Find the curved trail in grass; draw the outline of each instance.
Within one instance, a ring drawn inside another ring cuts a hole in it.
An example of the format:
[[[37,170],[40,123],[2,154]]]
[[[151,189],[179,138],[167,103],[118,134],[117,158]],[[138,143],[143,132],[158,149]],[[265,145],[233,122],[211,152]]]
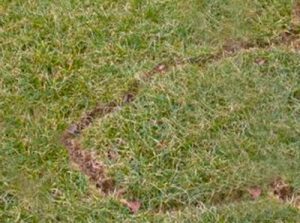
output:
[[[98,118],[103,118],[109,114],[117,111],[124,106],[133,102],[137,95],[142,84],[146,83],[152,79],[155,75],[164,74],[172,68],[174,68],[188,64],[197,64],[203,66],[207,64],[215,62],[227,57],[231,57],[244,50],[267,49],[271,48],[273,46],[286,46],[294,48],[300,48],[298,33],[296,29],[292,28],[290,30],[281,33],[270,41],[266,43],[254,43],[234,41],[229,42],[223,46],[220,50],[215,53],[204,56],[203,55],[185,59],[168,61],[157,65],[149,71],[142,74],[139,78],[134,80],[130,90],[123,95],[121,99],[97,106],[93,109],[82,116],[79,121],[72,124],[61,136],[61,141],[68,151],[71,161],[77,165],[82,173],[86,175],[90,179],[91,183],[95,185],[103,195],[114,195],[120,202],[124,204],[134,213],[137,211],[140,205],[134,202],[129,202],[123,198],[124,191],[120,188],[117,188],[114,179],[108,176],[106,172],[107,166],[97,159],[93,152],[88,151],[81,146],[78,139],[82,131],[88,127]]]

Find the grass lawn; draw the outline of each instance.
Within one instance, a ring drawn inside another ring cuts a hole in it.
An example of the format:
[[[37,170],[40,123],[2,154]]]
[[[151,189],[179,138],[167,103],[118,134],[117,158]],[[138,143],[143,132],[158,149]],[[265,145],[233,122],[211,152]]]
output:
[[[289,0],[122,0],[69,1],[27,0],[0,0],[0,222],[238,222],[300,222],[300,173],[300,57],[297,39],[291,43],[272,42],[277,36],[291,28],[291,21],[297,23],[291,6],[295,3]],[[82,172],[70,165],[69,154],[60,141],[61,135],[68,126],[97,105],[119,99],[123,92],[129,89],[135,78],[161,62],[194,57],[203,58],[229,48],[236,53],[224,54],[205,63],[188,63],[171,67],[164,73],[141,85],[135,100],[118,111],[96,121],[81,133],[80,142],[87,151],[96,151],[100,161],[107,166],[107,174],[116,180],[116,187],[125,189],[124,199],[140,201],[141,207],[137,213],[133,214],[113,196],[103,196]],[[279,176],[292,191],[282,199],[277,199],[270,185]],[[250,188],[259,188],[260,193],[256,198]],[[248,50],[239,43],[251,43],[252,47]],[[108,151],[113,154],[113,158],[107,156]]]

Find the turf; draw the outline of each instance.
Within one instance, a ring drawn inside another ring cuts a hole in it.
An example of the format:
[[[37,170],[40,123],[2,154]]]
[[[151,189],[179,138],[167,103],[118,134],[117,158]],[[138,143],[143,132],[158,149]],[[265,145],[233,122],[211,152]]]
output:
[[[229,0],[119,1],[104,0],[92,1],[14,1],[2,0],[0,6],[0,173],[0,222],[300,222],[300,211],[288,202],[281,202],[269,196],[269,183],[276,177],[280,176],[298,191],[300,187],[299,169],[300,165],[300,115],[300,98],[299,53],[290,47],[278,44],[266,49],[259,48],[290,27],[292,2],[287,0]],[[128,89],[134,78],[160,62],[178,58],[201,57],[220,50],[223,46],[241,41],[254,43],[257,47],[251,50],[241,50],[233,56],[224,57],[206,64],[187,64],[170,70],[142,86],[135,101],[118,112],[96,122],[82,134],[81,140],[85,148],[99,153],[103,162],[109,166],[108,173],[116,179],[118,186],[126,188],[126,198],[139,200],[143,205],[135,216],[112,197],[102,197],[90,186],[87,177],[70,166],[68,154],[59,139],[64,129],[97,104],[115,99]],[[264,193],[254,201],[246,190],[253,186],[260,186]],[[118,156],[112,160],[107,158],[107,151],[114,151]]]

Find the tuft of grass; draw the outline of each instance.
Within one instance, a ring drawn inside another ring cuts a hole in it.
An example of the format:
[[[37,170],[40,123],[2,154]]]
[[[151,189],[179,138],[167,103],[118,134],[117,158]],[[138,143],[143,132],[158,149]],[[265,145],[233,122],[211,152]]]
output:
[[[138,215],[131,215],[127,209],[110,197],[102,197],[91,189],[85,176],[70,166],[67,153],[59,141],[60,135],[67,126],[99,102],[106,102],[119,97],[129,86],[135,76],[149,69],[155,64],[165,60],[205,55],[216,51],[229,42],[244,41],[262,45],[290,26],[292,2],[287,0],[203,0],[145,1],[141,0],[121,1],[102,0],[90,1],[14,1],[2,0],[0,6],[0,201],[0,222],[174,222],[299,222],[299,211],[287,203],[279,203],[267,195],[268,185],[273,178],[279,176],[284,178],[295,188],[300,188],[299,173],[299,85],[299,54],[289,49],[275,46],[271,49],[240,52],[236,56],[213,62],[204,67],[189,65],[173,70],[143,86],[136,101],[119,112],[96,123],[84,132],[82,140],[86,148],[98,151],[109,168],[109,173],[116,178],[118,185],[126,187],[126,197],[142,201],[142,207]],[[251,201],[246,189],[257,184],[264,190],[260,199]],[[108,150],[116,151],[119,155],[116,160],[109,160],[106,156]],[[261,65],[256,64],[257,59],[265,59],[265,63]]]

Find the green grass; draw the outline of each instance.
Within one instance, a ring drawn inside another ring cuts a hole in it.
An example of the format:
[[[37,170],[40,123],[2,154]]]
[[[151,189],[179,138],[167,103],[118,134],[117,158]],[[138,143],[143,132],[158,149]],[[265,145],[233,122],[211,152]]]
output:
[[[96,122],[84,132],[81,139],[86,148],[99,152],[105,163],[111,167],[108,171],[117,181],[117,185],[127,188],[126,198],[140,200],[143,204],[137,215],[130,214],[128,210],[111,197],[102,197],[89,188],[87,178],[70,166],[67,152],[59,141],[61,133],[84,113],[100,102],[106,102],[120,97],[137,75],[150,69],[157,63],[171,59],[205,55],[221,49],[223,45],[231,41],[246,41],[262,45],[290,26],[291,0],[203,0],[145,1],[139,0],[125,1],[109,0],[87,1],[14,1],[2,0],[0,4],[0,205],[0,222],[275,222],[300,222],[300,211],[287,203],[281,203],[268,196],[269,184],[275,177],[280,176],[296,189],[300,189],[300,130],[300,98],[294,93],[300,90],[299,53],[283,46],[239,52],[236,56],[212,62],[206,66],[186,65],[157,76],[150,82],[143,85],[135,102],[114,114]],[[263,195],[254,202],[245,191],[256,184],[263,188]],[[116,150],[119,154],[118,159],[113,161],[106,158],[107,150]],[[262,57],[267,62],[260,66],[254,61]]]

